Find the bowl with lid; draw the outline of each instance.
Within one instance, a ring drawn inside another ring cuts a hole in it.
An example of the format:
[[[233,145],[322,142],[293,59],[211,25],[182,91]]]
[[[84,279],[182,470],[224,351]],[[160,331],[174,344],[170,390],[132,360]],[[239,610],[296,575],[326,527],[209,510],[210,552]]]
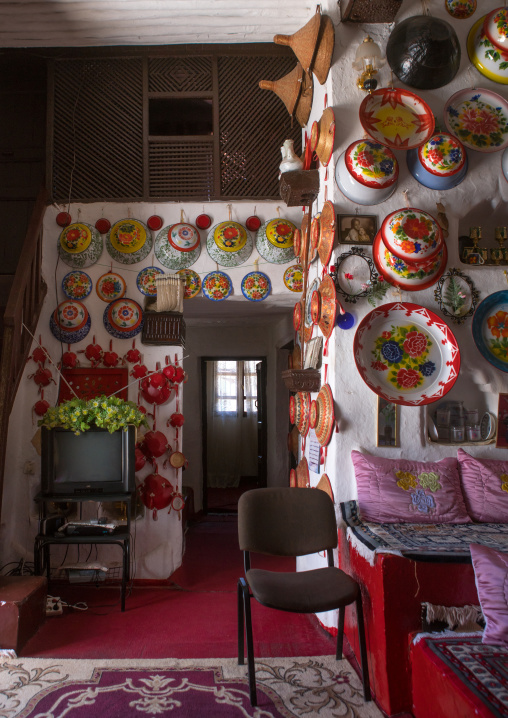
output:
[[[487,14],[484,19],[483,26],[483,33],[491,43],[499,50],[504,51],[508,51],[508,8],[504,7],[498,7]]]
[[[394,256],[409,264],[424,264],[438,255],[444,243],[441,228],[438,223],[429,213],[417,208],[403,208],[388,214],[381,226],[381,236],[383,244]]]
[[[408,151],[406,157],[408,169],[416,180],[425,187],[435,190],[448,190],[458,185],[466,176],[468,165],[466,150],[460,141],[449,133],[441,132],[435,134],[425,143],[419,147]]]
[[[336,168],[335,177],[338,187],[347,198],[358,204],[367,205],[379,204],[387,199],[396,191],[399,169],[397,160],[391,149],[382,144],[370,139],[364,139],[353,142],[339,158]]]

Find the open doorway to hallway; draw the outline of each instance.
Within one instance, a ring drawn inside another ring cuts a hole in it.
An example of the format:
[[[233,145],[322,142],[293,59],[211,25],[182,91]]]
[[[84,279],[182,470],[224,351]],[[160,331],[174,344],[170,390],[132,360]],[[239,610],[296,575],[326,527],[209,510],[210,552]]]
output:
[[[203,452],[203,509],[205,513],[225,513],[236,512],[238,499],[244,491],[266,485],[266,357],[203,357],[201,364],[203,393],[202,402]]]

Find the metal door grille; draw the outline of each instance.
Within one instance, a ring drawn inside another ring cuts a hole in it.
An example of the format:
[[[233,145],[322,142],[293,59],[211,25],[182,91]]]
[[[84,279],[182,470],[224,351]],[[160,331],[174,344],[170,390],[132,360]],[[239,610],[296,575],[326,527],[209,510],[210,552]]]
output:
[[[90,59],[55,61],[53,169],[53,197],[58,201],[141,197],[143,193],[143,126],[142,59]]]
[[[294,139],[295,152],[301,154],[301,129],[295,119],[291,127],[291,119],[284,104],[273,92],[260,89],[258,84],[260,79],[275,80],[280,79],[293,69],[296,61],[291,57],[219,57],[219,70],[221,185],[221,194],[229,198],[242,197],[278,197],[278,167],[281,160],[280,147],[286,138]]]
[[[197,57],[153,58],[149,60],[149,92],[211,92],[213,88],[212,69],[212,59],[208,57]]]
[[[204,198],[212,198],[213,190],[213,145],[209,142],[182,142],[177,144],[168,142],[150,142],[149,159],[150,197],[187,198],[197,197]]]

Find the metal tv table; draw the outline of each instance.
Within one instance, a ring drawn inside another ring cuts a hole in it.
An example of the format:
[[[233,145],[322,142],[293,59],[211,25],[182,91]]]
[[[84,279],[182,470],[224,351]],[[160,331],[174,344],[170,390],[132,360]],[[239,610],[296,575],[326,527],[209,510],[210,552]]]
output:
[[[46,517],[46,511],[47,503],[65,503],[69,502],[82,503],[86,501],[103,502],[126,502],[127,523],[114,533],[100,534],[91,533],[87,534],[39,534],[35,537],[34,548],[34,569],[36,575],[42,575],[45,566],[48,583],[50,579],[50,545],[89,544],[109,544],[118,545],[122,549],[123,557],[121,583],[121,612],[125,611],[125,602],[126,588],[130,572],[130,526],[132,507],[133,493],[104,494],[100,493],[82,494],[44,494],[40,493],[34,498],[39,504],[39,517],[41,521]]]

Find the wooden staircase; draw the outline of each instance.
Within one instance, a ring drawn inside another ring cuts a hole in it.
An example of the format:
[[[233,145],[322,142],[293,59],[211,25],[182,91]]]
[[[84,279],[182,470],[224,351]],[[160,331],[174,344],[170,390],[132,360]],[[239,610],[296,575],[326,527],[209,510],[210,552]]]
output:
[[[35,332],[47,289],[46,283],[42,277],[42,247],[43,231],[42,226],[48,198],[47,189],[42,189],[39,193],[30,221],[4,314],[0,367],[0,518],[1,516],[4,475],[9,419],[20,380],[23,374],[32,343],[32,336]]]

